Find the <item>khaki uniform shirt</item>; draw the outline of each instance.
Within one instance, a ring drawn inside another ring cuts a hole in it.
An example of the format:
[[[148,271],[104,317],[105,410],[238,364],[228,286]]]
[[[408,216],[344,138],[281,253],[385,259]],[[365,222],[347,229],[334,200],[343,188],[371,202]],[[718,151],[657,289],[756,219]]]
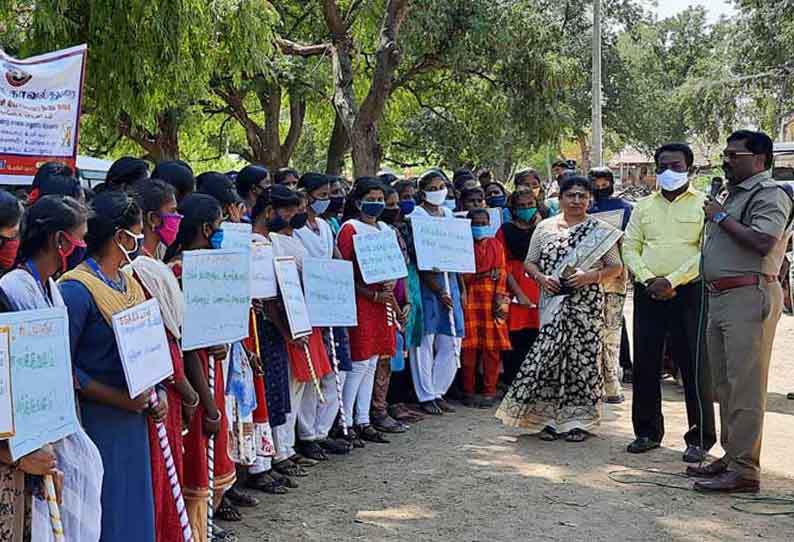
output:
[[[786,228],[792,209],[792,200],[783,190],[775,185],[768,172],[764,172],[743,181],[737,185],[728,185],[728,194],[723,204],[726,212],[733,218],[740,222],[744,214],[744,225],[758,232],[773,236],[777,241],[772,249],[765,257],[739,244],[718,224],[709,221],[706,227],[706,236],[703,252],[703,276],[706,281],[711,281],[721,278],[748,275],[764,275],[777,276],[782,264],[791,230]]]

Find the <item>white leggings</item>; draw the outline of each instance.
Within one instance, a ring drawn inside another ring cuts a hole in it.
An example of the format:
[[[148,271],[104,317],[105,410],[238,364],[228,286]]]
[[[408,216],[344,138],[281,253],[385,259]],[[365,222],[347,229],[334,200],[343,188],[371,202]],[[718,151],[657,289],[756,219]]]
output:
[[[343,396],[345,420],[348,426],[355,424],[367,426],[370,422],[370,409],[374,385],[375,373],[378,361],[377,355],[363,361],[353,361],[351,371],[347,373],[343,389]],[[355,418],[353,417],[354,405],[355,403]]]

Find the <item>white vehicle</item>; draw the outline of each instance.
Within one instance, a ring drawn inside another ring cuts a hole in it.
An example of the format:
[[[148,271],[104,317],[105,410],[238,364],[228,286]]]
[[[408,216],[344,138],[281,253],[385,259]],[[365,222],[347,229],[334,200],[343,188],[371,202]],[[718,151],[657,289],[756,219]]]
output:
[[[77,160],[77,166],[79,173],[79,179],[83,187],[88,188],[92,188],[99,184],[104,182],[108,171],[113,162],[108,160],[101,159],[83,155],[78,155]]]

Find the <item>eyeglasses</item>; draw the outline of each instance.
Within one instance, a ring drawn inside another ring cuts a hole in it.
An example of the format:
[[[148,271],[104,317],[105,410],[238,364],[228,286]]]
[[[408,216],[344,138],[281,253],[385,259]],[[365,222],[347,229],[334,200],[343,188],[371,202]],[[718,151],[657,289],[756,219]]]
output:
[[[732,161],[739,157],[753,156],[756,154],[752,152],[723,151],[722,158],[726,160]]]

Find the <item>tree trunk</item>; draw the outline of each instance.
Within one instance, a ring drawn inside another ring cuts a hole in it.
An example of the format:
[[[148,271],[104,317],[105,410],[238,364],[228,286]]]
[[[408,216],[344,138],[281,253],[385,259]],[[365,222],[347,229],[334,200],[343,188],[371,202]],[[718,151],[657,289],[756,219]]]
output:
[[[343,122],[338,114],[335,117],[333,129],[329,143],[327,154],[326,169],[325,173],[329,175],[340,176],[343,170],[345,162],[345,156],[350,148],[350,140],[348,136]]]
[[[591,159],[591,151],[592,147],[589,143],[588,137],[584,134],[578,134],[577,137],[577,141],[580,151],[582,161],[580,167],[582,174],[586,175],[590,169]]]
[[[123,114],[119,125],[119,133],[139,145],[145,152],[143,158],[156,163],[171,160],[179,159],[179,143],[178,138],[179,118],[179,111],[169,109],[158,113],[155,118],[156,124],[156,131],[152,132],[145,127],[133,122],[128,115]]]

